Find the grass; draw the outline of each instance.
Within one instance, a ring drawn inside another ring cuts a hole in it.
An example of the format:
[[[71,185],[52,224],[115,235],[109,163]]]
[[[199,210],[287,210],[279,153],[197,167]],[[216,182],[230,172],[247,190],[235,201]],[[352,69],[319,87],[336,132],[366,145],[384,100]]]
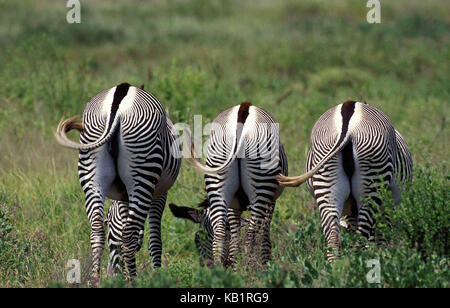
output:
[[[389,233],[391,244],[383,251],[373,247],[359,252],[352,251],[355,236],[342,232],[343,257],[332,266],[326,262],[318,212],[305,188],[286,189],[277,204],[272,223],[273,261],[263,270],[247,266],[244,259],[238,271],[199,267],[193,239],[197,226],[174,218],[166,210],[163,216],[163,268],[153,271],[146,248],[138,253],[138,278],[131,286],[165,287],[449,287],[448,234],[449,230],[448,183],[449,43],[450,21],[445,0],[382,2],[382,24],[368,24],[365,19],[367,9],[362,1],[217,1],[184,0],[174,1],[104,1],[82,2],[81,24],[68,24],[65,19],[67,7],[46,0],[0,1],[0,134],[0,287],[31,287],[66,286],[67,260],[79,259],[83,267],[82,283],[85,287],[89,263],[89,226],[84,209],[84,199],[76,173],[77,154],[58,146],[52,135],[60,118],[82,113],[87,101],[100,91],[126,81],[138,86],[142,84],[160,99],[173,122],[192,122],[193,115],[202,114],[204,125],[225,108],[247,101],[266,109],[280,122],[281,138],[287,152],[290,175],[303,172],[310,131],[315,121],[325,110],[348,99],[365,100],[385,112],[408,143],[415,163],[414,182],[400,206],[390,208],[397,223]],[[203,197],[203,177],[183,163],[179,178],[169,193],[169,202],[193,206]],[[369,259],[381,260],[381,284],[368,284],[366,277]],[[122,280],[103,277],[101,286],[110,287],[130,286]],[[102,262],[106,270],[106,253]]]

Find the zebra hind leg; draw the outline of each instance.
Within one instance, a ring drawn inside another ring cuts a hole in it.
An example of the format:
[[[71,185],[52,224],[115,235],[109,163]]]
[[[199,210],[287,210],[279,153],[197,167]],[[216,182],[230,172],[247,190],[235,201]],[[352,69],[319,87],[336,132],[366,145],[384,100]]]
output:
[[[238,255],[240,251],[240,240],[241,220],[241,216],[242,212],[240,209],[228,208],[227,213],[227,217],[230,229],[230,233],[229,256],[229,262],[233,269],[236,265]]]
[[[214,264],[221,264],[225,266],[227,265],[228,247],[226,232],[225,222],[221,219],[214,228],[214,231],[212,247],[213,252]]]
[[[148,207],[138,201],[130,202],[128,208],[128,214],[126,219],[123,224],[122,235],[122,242],[121,251],[123,260],[126,266],[126,273],[127,279],[132,280],[136,275],[136,253],[140,248],[142,244],[142,236],[148,211]]]
[[[127,278],[131,280],[136,276],[136,253],[142,246],[145,223],[150,210],[150,205],[152,204],[153,194],[162,172],[162,161],[161,144],[159,138],[155,142],[149,143],[142,152],[149,153],[144,155],[127,155],[123,154],[123,158],[119,154],[119,161],[124,165],[128,165],[129,168],[119,169],[119,174],[126,187],[128,195],[127,218],[123,222],[121,253],[127,270]],[[123,137],[125,146],[130,141]]]
[[[275,207],[275,203],[274,201],[271,205],[271,206],[263,223],[263,230],[262,249],[262,253],[261,251],[262,259],[262,263],[265,264],[269,261],[271,260],[272,254],[272,246],[270,236],[270,226],[274,209]]]
[[[90,239],[92,250],[92,258],[91,279],[92,279],[91,283],[95,285],[98,283],[100,274],[100,268],[101,256],[103,248],[105,244],[105,234],[103,226],[103,218],[100,214],[96,214],[91,220],[90,218],[91,224],[91,232]]]
[[[86,197],[86,209],[91,228],[90,240],[92,251],[91,281],[88,283],[95,285],[98,283],[100,276],[100,271],[101,257],[102,253],[105,243],[105,234],[103,217],[104,215],[104,198],[102,197],[102,193],[98,190],[92,189],[87,192]]]
[[[109,253],[108,270],[107,272],[109,277],[112,277],[123,271],[123,261],[121,258],[122,232],[122,222],[126,220],[127,212],[127,203],[113,200],[112,204],[108,211],[106,223],[108,228],[107,238],[108,242]]]
[[[377,196],[371,196],[361,207],[358,214],[357,233],[361,234],[365,237],[367,241],[376,243],[378,247],[385,245],[386,240],[381,233],[377,230],[375,228],[377,222],[376,217],[383,219],[385,219],[389,226],[390,223],[388,217],[379,213],[377,209],[381,209],[381,199]],[[361,245],[366,247],[368,245]]]
[[[270,227],[272,213],[273,209],[270,203],[256,203],[250,206],[251,216],[245,242],[248,255],[251,261],[256,261],[257,263],[265,264],[271,257]]]
[[[95,285],[99,281],[100,273],[101,255],[105,244],[104,215],[104,202],[108,191],[116,176],[116,171],[113,159],[105,146],[97,150],[85,152],[80,152],[78,166],[78,172],[80,183],[85,194],[85,208],[91,227],[90,241],[92,250],[92,254],[91,283]]]
[[[228,257],[228,246],[226,225],[227,213],[227,208],[225,203],[222,198],[210,199],[212,198],[208,197],[210,204],[210,208],[211,210],[209,214],[211,220],[212,232],[213,236],[212,239],[212,247],[213,263],[216,265],[222,264],[222,265],[226,266],[227,261]]]
[[[327,248],[327,259],[331,262],[340,257],[340,252],[339,229],[338,216],[337,209],[335,206],[328,204],[323,204],[319,206],[321,218],[321,224],[324,234],[326,240]]]

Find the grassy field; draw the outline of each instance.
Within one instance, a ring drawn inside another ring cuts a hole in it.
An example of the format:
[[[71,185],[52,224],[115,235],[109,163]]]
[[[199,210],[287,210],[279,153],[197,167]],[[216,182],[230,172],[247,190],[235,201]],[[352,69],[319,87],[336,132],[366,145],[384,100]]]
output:
[[[281,139],[287,151],[290,175],[303,172],[311,127],[324,111],[348,99],[364,100],[385,112],[408,143],[415,163],[414,180],[400,205],[394,206],[387,200],[394,227],[386,232],[391,244],[385,249],[370,248],[356,253],[352,248],[357,239],[351,234],[342,232],[343,257],[331,266],[326,260],[319,213],[305,187],[286,189],[277,204],[272,224],[273,260],[263,269],[242,258],[238,271],[200,267],[194,244],[195,225],[175,218],[166,210],[163,217],[163,268],[154,271],[145,246],[137,255],[138,277],[133,284],[126,284],[122,278],[106,279],[107,252],[103,257],[103,274],[100,286],[111,287],[133,286],[158,287],[450,287],[449,241],[450,219],[448,173],[449,136],[448,119],[450,98],[449,94],[450,26],[449,3],[445,0],[381,1],[381,24],[368,24],[366,1],[281,0],[241,1],[237,0],[117,1],[81,1],[81,24],[67,24],[65,1],[25,1],[1,0],[0,5],[0,153],[0,287],[31,287],[66,286],[67,263],[69,259],[79,259],[83,270],[81,286],[86,286],[90,258],[89,225],[84,206],[84,197],[77,176],[77,153],[60,147],[52,136],[60,118],[82,113],[87,102],[97,93],[125,81],[137,86],[143,85],[160,99],[172,121],[192,123],[193,115],[202,115],[205,124],[226,108],[247,100],[266,109],[280,122]],[[203,198],[203,177],[183,162],[179,178],[169,193],[168,202],[193,206]],[[365,277],[371,268],[366,262],[372,259],[380,260],[381,283],[369,283]]]

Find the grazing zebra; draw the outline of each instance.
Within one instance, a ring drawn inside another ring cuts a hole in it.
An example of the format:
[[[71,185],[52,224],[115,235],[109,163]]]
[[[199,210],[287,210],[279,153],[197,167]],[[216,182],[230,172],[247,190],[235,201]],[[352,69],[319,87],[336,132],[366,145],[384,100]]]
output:
[[[97,94],[86,106],[81,123],[77,117],[70,118],[60,123],[56,132],[56,137],[59,143],[66,147],[79,150],[78,170],[80,182],[86,197],[85,203],[87,215],[91,225],[92,273],[94,280],[98,280],[101,255],[105,240],[103,223],[104,203],[106,197],[123,202],[126,206],[124,212],[126,218],[123,222],[121,251],[130,277],[134,277],[136,273],[135,254],[142,244],[142,234],[147,216],[149,216],[150,234],[149,250],[155,267],[160,267],[162,246],[160,224],[168,190],[174,182],[178,174],[181,161],[180,145],[176,131],[166,115],[163,107],[156,97],[142,89],[124,83]],[[71,141],[65,134],[72,129],[79,129],[81,144]]]
[[[172,213],[176,217],[190,220],[200,225],[200,230],[195,233],[195,244],[200,256],[200,265],[203,266],[204,264],[211,265],[213,262],[213,253],[212,249],[213,235],[213,229],[208,214],[210,209],[208,200],[207,198],[198,205],[199,209],[182,206],[178,206],[172,203],[168,205]],[[229,240],[230,236],[230,227],[227,221],[226,223],[226,239]],[[247,225],[248,221],[245,219],[241,218],[241,226]],[[227,267],[230,263],[229,255],[227,255],[225,264]]]
[[[279,175],[278,179],[280,184],[286,186],[298,186],[307,180],[307,187],[316,200],[321,216],[321,223],[326,239],[328,250],[327,257],[331,261],[339,256],[339,227],[341,216],[348,216],[348,221],[357,232],[362,234],[370,240],[381,240],[381,238],[375,239],[374,220],[375,209],[367,202],[362,202],[369,199],[381,206],[381,201],[378,192],[381,187],[387,187],[391,190],[396,203],[400,202],[401,193],[399,184],[410,180],[412,168],[412,159],[407,146],[400,134],[394,128],[388,117],[376,108],[365,103],[350,101],[346,102],[328,110],[318,119],[312,130],[311,137],[311,148],[308,154],[306,165],[307,172],[303,175],[291,177]]]
[[[239,105],[229,108],[222,112],[216,117],[211,126],[210,137],[207,152],[206,165],[201,164],[195,154],[193,146],[191,146],[192,161],[195,167],[205,174],[205,184],[209,206],[208,213],[213,231],[212,249],[215,263],[221,262],[226,266],[228,255],[232,264],[235,264],[237,255],[239,249],[240,219],[242,212],[248,205],[251,212],[246,242],[250,255],[254,255],[258,233],[262,234],[261,253],[260,258],[263,263],[271,258],[270,224],[276,201],[284,189],[276,182],[276,177],[279,172],[287,172],[287,159],[278,134],[278,124],[272,116],[264,110],[246,102]],[[231,239],[227,240],[226,225],[228,221]]]

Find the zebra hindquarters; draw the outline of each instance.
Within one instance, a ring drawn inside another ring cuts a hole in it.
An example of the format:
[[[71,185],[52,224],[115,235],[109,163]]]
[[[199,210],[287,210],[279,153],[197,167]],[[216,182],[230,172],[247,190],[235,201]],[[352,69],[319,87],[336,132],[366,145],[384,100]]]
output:
[[[80,151],[79,155],[78,170],[80,183],[85,194],[85,205],[86,211],[91,227],[90,241],[92,250],[92,260],[91,277],[94,284],[98,281],[100,273],[100,264],[102,251],[105,243],[104,219],[104,202],[109,189],[116,176],[116,170],[113,157],[109,153],[106,144],[96,149],[88,151]]]

